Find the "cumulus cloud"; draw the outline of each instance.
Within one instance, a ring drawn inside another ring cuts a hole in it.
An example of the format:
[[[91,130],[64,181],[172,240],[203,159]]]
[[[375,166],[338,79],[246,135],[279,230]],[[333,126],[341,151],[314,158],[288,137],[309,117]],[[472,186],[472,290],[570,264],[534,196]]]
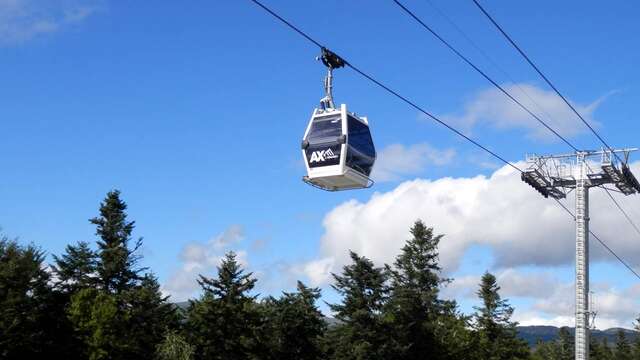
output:
[[[163,292],[168,295],[171,295],[173,301],[181,301],[190,298],[200,289],[197,280],[200,274],[207,276],[215,275],[215,271],[230,246],[239,242],[244,238],[244,231],[242,226],[238,225],[231,225],[226,230],[210,239],[208,242],[202,243],[195,242],[185,245],[179,255],[181,262],[180,268],[170,276],[163,287]],[[236,252],[238,262],[245,268],[248,267],[247,252],[242,250]]]
[[[495,273],[498,284],[501,288],[500,292],[503,297],[511,298],[513,297],[544,298],[549,295],[549,289],[555,288],[557,281],[552,274],[546,271],[527,273],[523,273],[513,268],[501,269]],[[481,280],[481,274],[476,275],[471,275],[454,278],[453,281],[443,288],[442,293],[442,297],[450,299],[463,299],[461,298],[473,299],[477,298],[476,292],[479,288]]]
[[[455,155],[455,150],[451,149],[439,150],[425,143],[421,143],[408,146],[400,144],[393,144],[388,146],[378,153],[378,158],[374,167],[372,177],[377,181],[389,181],[400,180],[405,176],[418,174],[424,170],[426,166],[431,165],[441,166],[450,163]]]
[[[552,133],[543,127],[532,117],[499,90],[494,88],[490,88],[479,92],[465,104],[465,111],[460,114],[450,114],[443,116],[446,120],[464,127],[469,133],[478,123],[486,123],[499,129],[521,128],[526,130],[531,138],[538,139],[557,139]],[[581,126],[577,117],[553,91],[548,91],[527,83],[503,84],[505,90],[564,137],[572,137],[588,131],[585,126]],[[572,101],[572,104],[581,115],[593,126],[599,125],[593,117],[594,112],[598,107],[610,93],[588,104],[580,104]]]
[[[416,219],[422,219],[438,233],[446,234],[440,244],[440,260],[446,273],[450,273],[456,270],[463,255],[470,246],[477,244],[487,246],[493,251],[496,268],[506,268],[524,265],[547,266],[571,264],[574,258],[574,223],[567,213],[551,199],[545,199],[520,180],[519,172],[505,166],[488,177],[482,176],[467,178],[444,178],[436,180],[416,180],[404,182],[389,192],[375,194],[366,202],[351,200],[336,207],[327,214],[323,220],[324,232],[321,238],[319,257],[304,266],[306,276],[317,280],[330,279],[329,274],[348,262],[348,251],[352,250],[370,258],[379,264],[392,262],[409,235],[408,230]],[[591,211],[592,229],[612,248],[634,266],[640,264],[640,249],[637,245],[638,236],[601,190],[595,188],[591,193]],[[592,261],[616,261],[592,240]],[[640,203],[618,199],[632,215],[640,213]],[[640,173],[640,162],[631,165],[636,173]],[[567,207],[572,208],[573,198],[568,198]]]
[[[22,42],[44,34],[51,33],[84,20],[101,8],[102,0],[64,0],[0,0],[0,44],[12,44]]]
[[[555,277],[548,269],[523,272],[513,268],[499,270],[495,272],[501,296],[514,302],[514,298],[520,298],[527,299],[532,305],[516,305],[513,319],[523,325],[574,326],[575,298],[573,282],[564,282]],[[622,327],[631,328],[633,320],[637,317],[640,306],[640,299],[637,295],[640,291],[640,285],[636,285],[623,289],[619,289],[605,283],[591,283],[591,310],[597,313],[595,324],[598,328],[603,329],[614,327]],[[442,289],[442,298],[462,300],[477,300],[476,292],[479,287],[481,275],[461,276]]]

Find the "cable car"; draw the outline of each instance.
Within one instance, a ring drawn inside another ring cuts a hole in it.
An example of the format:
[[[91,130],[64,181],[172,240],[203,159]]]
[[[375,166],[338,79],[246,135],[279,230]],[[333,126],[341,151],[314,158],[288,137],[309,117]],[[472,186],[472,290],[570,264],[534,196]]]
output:
[[[344,66],[344,61],[335,54],[326,49],[322,49],[321,59],[328,69],[328,74],[325,80],[325,96],[320,102],[320,107],[314,110],[303,137],[302,144],[302,154],[306,164],[307,176],[302,177],[306,183],[324,190],[333,191],[367,188],[373,186],[373,180],[369,177],[376,159],[376,152],[371,135],[367,118],[358,116],[354,113],[349,112],[346,105],[342,104],[340,108],[336,108],[333,102],[332,91],[332,69]]]

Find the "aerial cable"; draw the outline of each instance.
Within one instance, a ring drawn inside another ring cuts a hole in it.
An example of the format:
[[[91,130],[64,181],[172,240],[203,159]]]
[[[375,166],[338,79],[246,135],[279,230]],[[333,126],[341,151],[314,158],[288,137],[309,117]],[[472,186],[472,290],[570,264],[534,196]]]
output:
[[[574,145],[547,124],[508,92],[500,85],[466,57],[441,36],[425,23],[416,15],[398,0],[393,0],[396,5],[397,5],[405,12],[440,41],[460,58],[505,95],[542,125],[575,151],[580,151]]]
[[[497,22],[482,6],[477,0],[472,0],[477,7],[482,12],[507,40],[520,54],[526,61],[539,75],[555,92],[573,112],[590,130],[600,141],[622,164],[626,164],[614,151],[607,143],[584,118],[566,98],[558,89],[522,49],[506,32]],[[640,235],[640,230],[633,220],[629,216],[627,213],[615,199],[607,188],[603,186],[603,188],[609,197],[638,234]]]
[[[414,103],[361,70],[342,58],[346,67],[347,66],[375,84],[414,108],[426,115],[455,133],[491,155],[497,159],[521,173],[524,173],[518,166],[510,162],[481,144],[470,138]],[[325,47],[305,33],[264,5],[257,0],[249,0],[254,3],[296,32],[321,49],[326,49]],[[640,279],[640,275],[636,272],[596,235],[590,230],[591,235],[595,238],[615,257],[637,277]],[[575,215],[560,202],[556,199],[559,205],[575,220]]]
[[[488,148],[474,140],[460,131],[448,124],[429,112],[389,87],[363,71],[345,59],[341,58],[345,66],[350,68],[362,76],[396,97],[417,110],[445,127],[456,134],[475,145],[477,147],[488,153],[495,158],[507,165],[522,173],[524,171],[515,165]],[[286,20],[257,0],[249,0],[257,5],[309,41],[321,49],[327,49],[325,47],[298,28]]]
[[[447,22],[483,57],[496,69],[503,75],[510,80],[513,85],[536,107],[538,111],[544,114],[548,120],[553,121],[552,116],[530,95],[528,91],[524,88],[505,70],[492,58],[475,42],[473,40],[461,27],[442,10],[434,4],[434,2],[430,0],[425,1]]]
[[[610,253],[621,263],[629,270],[640,280],[640,275],[627,263],[619,256],[602,240],[591,230],[589,232],[606,250]],[[575,220],[575,215],[563,204],[557,199],[555,199],[558,204]]]
[[[472,0],[479,9],[490,21],[508,41],[521,55],[529,64],[544,80],[555,92],[581,121],[583,122],[608,150],[611,151],[618,160],[622,162],[622,161],[619,157],[608,144],[583,117],[551,81],[545,76],[539,68],[526,54],[506,32],[494,19],[482,6],[477,0]]]

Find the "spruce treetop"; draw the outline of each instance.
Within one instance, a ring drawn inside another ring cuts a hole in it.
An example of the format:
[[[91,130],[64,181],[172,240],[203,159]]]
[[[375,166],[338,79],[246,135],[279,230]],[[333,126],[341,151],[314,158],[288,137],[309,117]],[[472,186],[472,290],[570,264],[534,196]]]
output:
[[[236,253],[230,250],[222,260],[221,265],[217,267],[218,274],[218,278],[210,278],[200,275],[198,282],[205,291],[205,293],[211,293],[214,297],[225,301],[234,302],[239,300],[254,299],[256,296],[251,297],[246,294],[253,289],[257,280],[252,277],[253,273],[244,273],[244,271],[238,262]]]

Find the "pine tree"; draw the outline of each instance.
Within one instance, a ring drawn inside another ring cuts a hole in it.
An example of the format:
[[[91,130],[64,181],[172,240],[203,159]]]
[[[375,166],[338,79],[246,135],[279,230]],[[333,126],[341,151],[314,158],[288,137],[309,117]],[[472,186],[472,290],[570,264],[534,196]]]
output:
[[[387,275],[382,268],[375,267],[369,259],[350,252],[352,264],[343,267],[343,271],[341,275],[332,274],[336,283],[331,286],[342,296],[342,302],[338,304],[330,304],[330,308],[341,323],[328,334],[331,345],[330,358],[336,360],[375,360],[389,359],[393,357],[394,346],[390,343],[389,328],[383,317],[383,311],[388,294],[387,281]]]
[[[260,314],[254,296],[249,295],[250,291],[254,288],[256,281],[251,273],[245,273],[236,259],[235,253],[229,251],[218,268],[218,278],[208,278],[202,275],[198,281],[204,292],[200,299],[196,301],[191,301],[188,311],[186,328],[190,343],[196,346],[196,359],[237,360],[251,359],[257,348],[257,336],[256,332],[260,325]]]
[[[87,288],[77,291],[71,298],[71,303],[68,310],[68,316],[74,326],[75,334],[82,342],[84,346],[76,350],[77,358],[86,358],[91,360],[114,359],[121,359],[128,358],[126,342],[130,341],[126,332],[126,322],[118,308],[117,300],[114,295],[95,289]]]
[[[614,358],[614,354],[612,349],[610,345],[609,346],[608,338],[605,336],[602,341],[602,347],[601,345],[602,355],[601,353],[602,359],[600,360],[613,360]]]
[[[14,240],[10,240],[5,237],[0,237],[0,359],[16,359],[37,358],[47,355],[52,347],[51,328],[49,301],[51,297],[51,290],[48,284],[49,276],[43,267],[44,253],[34,245],[22,246]]]
[[[141,279],[139,274],[146,269],[135,268],[140,258],[136,253],[143,243],[140,237],[132,248],[129,247],[132,232],[135,226],[135,221],[127,221],[127,215],[125,211],[127,207],[126,203],[120,199],[120,193],[117,189],[109,192],[100,207],[100,216],[90,219],[91,224],[96,225],[96,234],[101,239],[98,241],[99,253],[97,268],[102,287],[106,291],[112,293],[119,293],[134,286],[136,281]]]
[[[441,269],[438,262],[438,245],[443,235],[434,236],[432,228],[427,228],[422,221],[417,220],[410,230],[412,237],[405,245],[394,263],[393,267],[386,266],[391,276],[391,295],[388,308],[393,320],[394,332],[400,346],[398,357],[402,359],[421,359],[428,353],[431,359],[445,359],[463,355],[466,351],[464,335],[466,334],[466,323],[456,313],[456,306],[454,302],[441,300],[438,296],[441,286],[450,281],[440,276]]]
[[[633,355],[631,345],[630,345],[625,333],[622,329],[619,329],[616,335],[615,354],[615,360],[633,360]]]
[[[156,277],[151,274],[146,274],[138,285],[122,293],[121,296],[127,305],[124,316],[128,323],[127,338],[120,341],[127,343],[130,358],[145,358],[153,354],[158,344],[162,342],[167,331],[178,328],[179,324],[179,319],[174,305],[168,302],[168,296],[161,295],[160,286]]]
[[[558,334],[558,342],[557,340],[559,350],[558,359],[561,360],[573,360],[575,357],[575,351],[574,338],[569,331],[568,327],[561,327]]]
[[[321,313],[315,304],[320,297],[320,289],[306,287],[303,283],[297,282],[297,292],[293,293],[284,292],[278,300],[272,297],[266,298],[262,305],[264,321],[260,333],[265,337],[264,344],[263,359],[294,360],[317,360],[322,359],[321,339],[326,329],[326,323]]]
[[[59,257],[53,254],[54,263],[52,269],[56,277],[56,288],[64,293],[71,294],[82,288],[92,287],[96,284],[97,256],[96,252],[92,250],[87,242],[78,242],[77,245],[66,245],[65,254]]]
[[[513,308],[509,305],[507,300],[501,299],[499,292],[500,288],[497,284],[495,276],[487,272],[482,277],[479,291],[477,293],[482,301],[482,306],[476,307],[475,322],[475,329],[477,332],[478,349],[481,359],[496,360],[527,359],[529,356],[529,350],[527,344],[523,341],[517,338],[516,323],[510,320],[513,313]]]
[[[64,291],[72,291],[67,313],[72,327],[81,341],[85,356],[96,359],[152,358],[158,344],[162,341],[164,332],[177,328],[178,322],[174,307],[167,302],[167,297],[162,296],[156,278],[150,273],[139,275],[147,269],[138,267],[138,263],[141,258],[136,252],[143,243],[140,238],[131,249],[129,245],[135,222],[127,220],[126,203],[120,199],[119,190],[110,191],[100,206],[100,216],[89,221],[96,226],[96,233],[99,237],[97,253],[92,252],[87,245],[82,243],[77,246],[67,247],[67,253],[56,260],[56,271],[62,275],[61,279]]]
[[[637,333],[636,339],[634,345],[634,353],[635,359],[640,359],[640,315],[636,320],[635,324],[634,325],[634,329]]]

